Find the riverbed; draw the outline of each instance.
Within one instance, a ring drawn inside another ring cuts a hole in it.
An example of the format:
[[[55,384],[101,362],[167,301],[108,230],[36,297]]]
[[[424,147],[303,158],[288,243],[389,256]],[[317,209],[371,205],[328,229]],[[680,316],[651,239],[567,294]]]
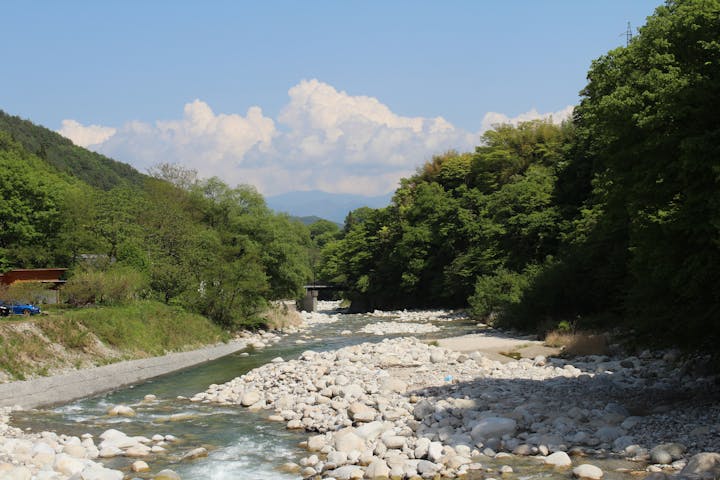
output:
[[[186,398],[206,389],[211,384],[220,384],[269,362],[274,358],[294,359],[306,350],[326,351],[364,342],[376,342],[388,337],[397,337],[403,334],[386,334],[382,336],[361,331],[366,325],[400,320],[409,324],[414,320],[397,311],[395,315],[338,315],[312,324],[308,329],[284,336],[278,343],[259,350],[251,348],[201,365],[102,395],[73,402],[55,408],[15,412],[12,418],[13,426],[38,432],[48,430],[75,436],[90,433],[96,438],[107,429],[114,428],[127,434],[151,437],[156,434],[173,435],[180,440],[168,447],[168,453],[147,460],[152,472],[131,474],[138,478],[152,478],[153,474],[165,468],[173,469],[184,479],[236,479],[299,478],[298,473],[283,473],[277,469],[285,462],[297,462],[306,451],[297,445],[308,437],[303,432],[286,430],[283,425],[267,421],[267,412],[252,412],[243,408],[191,403]],[[423,320],[422,325],[435,325],[438,331],[412,334],[428,341],[438,338],[468,333],[476,330],[475,324],[455,315],[437,311],[433,321]],[[106,466],[128,472],[135,459],[120,457],[102,460]],[[119,404],[131,406],[137,414],[133,417],[107,416],[108,408]],[[209,452],[209,456],[189,461],[179,460],[183,453],[198,447],[205,447]],[[144,404],[143,399],[147,395],[156,395],[157,401]]]
[[[368,315],[327,314],[314,315],[307,329],[283,336],[279,342],[266,348],[249,350],[131,387],[50,409],[14,413],[12,425],[33,431],[51,430],[70,435],[92,434],[96,439],[109,428],[129,434],[161,439],[156,452],[145,458],[150,472],[130,473],[130,466],[136,459],[121,455],[101,460],[107,467],[124,471],[127,478],[153,478],[161,469],[171,469],[185,479],[298,479],[317,468],[326,478],[335,474],[327,466],[330,458],[344,458],[347,475],[363,474],[369,462],[397,468],[443,468],[452,475],[465,471],[470,479],[496,477],[524,480],[531,478],[569,479],[570,471],[543,464],[549,452],[571,451],[573,467],[586,463],[601,467],[605,479],[626,480],[655,471],[679,472],[693,453],[719,449],[718,402],[668,405],[673,411],[658,409],[657,401],[674,400],[657,396],[640,419],[620,405],[637,393],[639,399],[676,390],[704,391],[705,378],[675,377],[674,364],[657,354],[619,359],[595,357],[568,361],[539,358],[501,363],[479,354],[455,352],[434,346],[438,339],[476,332],[482,327],[453,312],[378,312]],[[381,436],[358,444],[370,447],[367,463],[347,460],[355,453],[342,451],[334,435],[338,428],[352,425],[391,428]],[[670,441],[682,441],[688,453],[677,456],[663,450],[670,460],[654,466],[652,447]],[[484,438],[478,424],[488,417],[495,426],[510,423],[516,432],[498,439]],[[134,417],[108,416],[108,409],[121,404],[133,408]],[[350,392],[360,398],[364,410],[352,411],[350,403],[336,401]],[[245,389],[258,397],[244,408],[235,388]],[[391,392],[375,395],[384,378],[393,378]],[[322,454],[308,451],[311,435],[324,446]],[[295,403],[283,416],[281,402],[287,402],[290,389]],[[328,403],[304,402],[308,395]],[[294,422],[316,433],[310,433],[290,425]],[[393,391],[398,382],[405,384],[402,391]],[[289,373],[300,382],[284,381]],[[412,335],[421,341],[400,339]],[[463,468],[449,469],[454,462]]]

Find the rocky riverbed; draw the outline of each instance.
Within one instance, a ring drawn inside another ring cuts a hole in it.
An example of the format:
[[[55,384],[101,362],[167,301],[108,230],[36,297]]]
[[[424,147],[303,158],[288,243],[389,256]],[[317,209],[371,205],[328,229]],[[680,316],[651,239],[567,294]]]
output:
[[[281,357],[223,385],[213,385],[191,399],[196,402],[242,405],[252,409],[269,411],[269,420],[285,423],[288,429],[303,429],[312,434],[305,444],[310,453],[295,466],[303,477],[337,478],[442,477],[452,478],[463,474],[493,476],[511,472],[512,457],[530,457],[540,465],[571,471],[580,478],[601,478],[605,472],[592,465],[593,460],[613,456],[629,459],[640,474],[718,477],[720,470],[720,417],[715,378],[683,374],[675,358],[647,353],[622,359],[596,356],[568,360],[540,357],[505,363],[493,361],[478,352],[460,353],[423,343],[413,338],[401,338],[352,346],[329,352],[305,351],[298,360],[284,361]]]
[[[125,473],[119,470],[106,468],[101,461],[120,456],[132,459],[131,471],[135,473],[150,471],[148,464],[143,460],[155,455],[167,454],[169,445],[178,440],[171,435],[154,434],[151,438],[139,436],[131,437],[116,429],[110,429],[99,435],[98,444],[91,434],[85,434],[79,437],[59,434],[53,432],[25,433],[20,429],[9,426],[10,407],[0,408],[0,479],[7,480],[120,480],[125,478]],[[163,470],[152,477],[157,480],[179,480],[179,476],[170,470]],[[179,459],[208,455],[206,450],[199,448],[183,454]],[[118,406],[110,415],[129,415],[132,410],[127,407]]]

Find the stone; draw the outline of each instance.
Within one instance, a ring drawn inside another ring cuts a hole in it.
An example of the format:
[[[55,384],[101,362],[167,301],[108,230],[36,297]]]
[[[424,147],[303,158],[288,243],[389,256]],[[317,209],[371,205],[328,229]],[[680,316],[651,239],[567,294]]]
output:
[[[435,410],[434,406],[427,401],[423,399],[415,405],[413,411],[413,415],[416,420],[422,421],[427,417],[433,414]]]
[[[110,458],[122,455],[124,453],[122,449],[112,446],[108,446],[110,447],[105,447],[100,450],[99,453],[99,457],[102,458]]]
[[[132,471],[137,473],[138,472],[143,472],[151,470],[149,466],[146,462],[139,460],[133,463],[131,467]]]
[[[618,438],[626,434],[622,428],[613,426],[605,426],[598,429],[595,436],[602,442],[608,443],[612,443]]]
[[[441,469],[441,466],[433,462],[426,460],[420,460],[417,464],[417,473],[422,476],[435,474],[437,472]]]
[[[414,452],[415,458],[419,459],[424,458],[427,456],[431,442],[428,438],[419,438],[416,442],[416,446]]]
[[[362,439],[366,441],[370,441],[374,440],[379,437],[382,433],[388,429],[387,425],[382,422],[377,421],[373,421],[359,426],[355,429],[355,434],[362,438]]]
[[[446,459],[445,463],[448,468],[453,469],[457,469],[464,465],[468,465],[472,463],[471,459],[465,456],[461,455],[449,455]]]
[[[658,464],[670,464],[674,461],[682,458],[687,448],[683,444],[677,443],[666,443],[658,445],[650,450],[650,456],[651,462]]]
[[[32,476],[31,470],[24,466],[20,466],[9,469],[3,473],[2,479],[13,480],[31,480]]]
[[[344,453],[348,453],[354,450],[359,451],[363,451],[365,447],[365,441],[355,433],[353,428],[349,427],[335,433],[333,440],[335,449]]]
[[[127,449],[124,453],[125,456],[133,458],[149,456],[151,452],[151,448],[144,445],[138,444]]]
[[[325,435],[316,435],[310,437],[307,442],[307,449],[311,451],[319,451],[323,449],[327,444],[327,440]]]
[[[361,479],[364,477],[364,471],[360,467],[353,465],[345,465],[347,466],[340,467],[334,470],[328,472],[330,475],[338,480],[342,480]]]
[[[573,475],[578,478],[583,478],[593,480],[598,480],[602,478],[604,474],[602,470],[596,466],[588,464],[581,464],[573,469]]]
[[[513,434],[517,428],[517,424],[514,419],[498,417],[489,417],[479,421],[471,430],[471,437],[475,442],[490,438],[500,438],[507,434]]]
[[[365,478],[372,479],[389,478],[390,474],[390,469],[387,464],[383,459],[375,458],[368,466],[365,472]]]
[[[347,463],[348,458],[347,453],[334,450],[330,452],[327,456],[326,463],[329,467],[331,464],[333,469],[341,466]]]
[[[406,444],[406,437],[401,436],[397,435],[392,435],[388,436],[384,436],[382,440],[385,445],[388,449],[402,449]]]
[[[190,460],[203,457],[207,457],[208,453],[207,449],[203,447],[199,447],[191,450],[182,455],[181,460]]]
[[[123,405],[119,405],[111,407],[107,410],[107,414],[111,416],[122,416],[131,417],[136,415],[135,411],[131,407]]]
[[[360,422],[369,422],[374,420],[377,414],[376,410],[360,402],[353,402],[348,409],[348,414],[353,421]]]
[[[380,392],[391,392],[404,393],[407,391],[408,385],[405,381],[395,377],[388,377],[383,379],[380,383]]]
[[[427,456],[428,460],[435,462],[439,461],[443,454],[443,448],[442,443],[438,442],[431,442],[428,447]]]
[[[261,397],[259,392],[255,390],[251,390],[244,393],[241,399],[241,405],[247,407],[251,406],[256,403],[260,401]]]
[[[80,477],[83,480],[121,480],[125,477],[121,471],[106,468],[100,464],[92,464],[86,468],[81,472]]]
[[[83,446],[79,445],[67,445],[63,448],[63,452],[75,458],[86,458],[87,454],[86,450]]]
[[[152,478],[155,480],[181,480],[181,478],[177,473],[172,470],[168,469],[166,469],[159,472],[157,472],[159,473]]]
[[[568,467],[572,465],[572,461],[567,453],[563,452],[556,452],[549,455],[543,459],[546,465],[552,465],[556,467]]]
[[[720,475],[720,453],[702,452],[691,457],[686,466],[681,470],[680,475],[693,475],[706,476],[716,478]]]
[[[56,455],[54,466],[54,470],[55,470],[68,476],[71,476],[82,471],[86,465],[85,461],[80,460],[63,453],[59,453],[61,454]]]
[[[527,456],[532,455],[533,451],[531,446],[527,444],[521,444],[514,448],[512,453],[515,455],[520,456]]]

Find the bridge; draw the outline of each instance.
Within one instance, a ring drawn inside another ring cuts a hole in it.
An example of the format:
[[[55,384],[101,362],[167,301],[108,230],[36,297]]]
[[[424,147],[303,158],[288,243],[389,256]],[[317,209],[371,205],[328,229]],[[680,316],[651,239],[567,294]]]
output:
[[[318,296],[321,291],[338,291],[346,289],[342,286],[338,285],[320,285],[314,284],[304,286],[306,293],[302,305],[302,310],[309,312],[313,312],[317,310],[317,306]]]

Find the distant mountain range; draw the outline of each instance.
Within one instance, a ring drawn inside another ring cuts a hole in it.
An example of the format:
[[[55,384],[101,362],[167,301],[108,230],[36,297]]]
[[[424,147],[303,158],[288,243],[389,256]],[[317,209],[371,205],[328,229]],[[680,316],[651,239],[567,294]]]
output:
[[[388,205],[393,193],[380,196],[368,196],[348,194],[337,194],[320,191],[297,191],[266,197],[266,201],[269,207],[278,212],[283,212],[293,216],[302,217],[315,216],[338,223],[343,224],[346,216],[349,212],[361,207],[381,208]]]

